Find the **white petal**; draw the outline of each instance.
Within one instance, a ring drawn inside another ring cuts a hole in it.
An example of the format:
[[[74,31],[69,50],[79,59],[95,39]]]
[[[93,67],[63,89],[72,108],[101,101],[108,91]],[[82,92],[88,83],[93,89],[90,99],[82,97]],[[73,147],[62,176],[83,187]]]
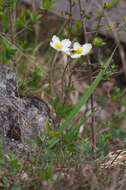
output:
[[[54,48],[55,48],[55,46],[53,42],[50,42],[50,46]]]
[[[87,55],[90,51],[92,49],[92,45],[88,43],[83,45],[84,50],[84,54],[82,55]]]
[[[70,52],[70,48],[66,47],[65,47],[61,50],[64,52]]]
[[[65,52],[67,55],[71,56],[71,53],[70,48],[67,52],[66,50]]]
[[[53,43],[57,43],[60,42],[59,36],[58,38],[56,35],[53,35],[52,40]]]
[[[62,43],[64,47],[70,47],[71,45],[71,41],[69,39],[66,39],[62,40],[61,44]]]
[[[80,58],[81,56],[82,55],[76,54],[70,54],[71,58]]]
[[[73,49],[76,50],[81,47],[80,43],[76,42],[73,44]]]
[[[50,46],[56,50],[59,51],[63,51],[60,49],[56,48],[55,44],[52,42],[50,42]]]

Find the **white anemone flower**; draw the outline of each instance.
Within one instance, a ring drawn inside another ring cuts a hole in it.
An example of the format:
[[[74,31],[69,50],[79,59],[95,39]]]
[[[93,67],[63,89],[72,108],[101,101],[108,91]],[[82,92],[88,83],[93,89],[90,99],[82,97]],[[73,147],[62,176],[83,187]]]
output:
[[[92,45],[89,43],[88,43],[81,45],[81,44],[77,42],[76,41],[73,45],[72,53],[70,54],[71,58],[81,58],[79,57],[84,56],[88,54],[92,48]]]
[[[70,50],[71,42],[69,39],[60,40],[60,38],[55,35],[52,37],[52,41],[50,42],[50,46],[57,50],[57,51],[67,53],[65,54],[69,54]]]

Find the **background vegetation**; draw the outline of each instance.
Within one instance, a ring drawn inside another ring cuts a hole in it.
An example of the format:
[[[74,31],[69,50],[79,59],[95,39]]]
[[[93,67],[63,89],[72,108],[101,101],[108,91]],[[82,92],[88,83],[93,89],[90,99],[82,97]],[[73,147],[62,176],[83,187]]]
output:
[[[126,119],[125,112],[126,108],[125,85],[125,71],[123,66],[122,53],[125,53],[125,45],[121,43],[117,33],[116,40],[103,36],[99,33],[102,19],[106,16],[107,12],[115,8],[119,4],[119,0],[112,0],[103,4],[102,11],[98,12],[96,29],[93,31],[88,31],[86,24],[90,17],[81,7],[81,1],[78,1],[81,18],[77,21],[73,21],[71,12],[73,5],[71,0],[69,0],[70,12],[66,13],[68,15],[68,19],[57,18],[56,25],[56,31],[53,31],[54,27],[50,28],[48,24],[48,18],[56,17],[50,12],[55,2],[52,0],[43,0],[43,9],[37,11],[34,7],[27,7],[22,5],[16,0],[0,0],[0,60],[2,64],[10,64],[17,73],[18,87],[20,95],[25,96],[36,96],[49,102],[55,115],[55,129],[47,125],[47,129],[43,135],[35,140],[31,141],[34,151],[29,153],[19,154],[15,154],[12,150],[5,155],[4,148],[1,141],[0,148],[0,189],[7,189],[18,190],[23,189],[34,190],[47,189],[68,190],[66,189],[76,190],[115,189],[122,190],[126,188],[125,179],[126,175],[125,171],[126,161],[125,147],[126,123]],[[53,34],[59,35],[61,39],[68,38],[74,41],[78,41],[81,43],[89,42],[93,44],[93,49],[90,55],[79,59],[74,60],[69,58],[64,54],[58,53],[51,49],[49,44]],[[112,26],[107,25],[105,30],[110,30],[112,34],[116,32]],[[48,31],[42,32],[44,27],[50,30],[49,35],[44,35]],[[90,37],[86,34],[90,32]],[[121,160],[116,158],[121,157]]]

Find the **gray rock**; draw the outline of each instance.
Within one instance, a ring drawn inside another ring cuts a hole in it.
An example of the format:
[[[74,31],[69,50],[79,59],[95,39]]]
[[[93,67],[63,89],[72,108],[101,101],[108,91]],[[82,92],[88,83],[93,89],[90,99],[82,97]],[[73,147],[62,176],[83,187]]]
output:
[[[2,96],[6,97],[11,96],[13,97],[17,95],[17,88],[16,79],[16,75],[13,71],[9,66],[0,64],[0,96]]]
[[[23,3],[27,5],[34,6],[36,8],[40,8],[41,6],[41,0],[20,0],[22,4]]]
[[[47,103],[46,102],[34,97],[25,97],[21,98],[17,96],[16,79],[16,75],[12,70],[10,67],[4,65],[0,65],[0,137],[4,137],[5,141],[10,143],[13,138],[13,145],[15,141],[26,144],[29,140],[34,139],[41,135],[44,131],[48,123],[52,122],[52,120],[50,114],[50,109]]]
[[[122,42],[126,42],[126,38],[125,25],[124,21],[125,19],[126,13],[125,15],[126,9],[126,0],[120,0],[118,6],[110,10],[106,11],[107,18],[106,16],[102,19],[101,24],[100,30],[98,32],[105,35],[110,36],[114,38],[114,36],[111,30],[107,29],[107,26],[114,26],[115,24],[114,30],[117,31],[118,31],[119,38]],[[106,2],[111,2],[111,0],[105,0],[107,1],[101,0],[81,0],[82,8],[82,10],[86,11],[86,15],[90,15],[91,17],[87,22],[87,26],[92,32],[96,30],[97,24],[98,23],[97,18],[98,14],[102,11],[103,4]],[[61,17],[68,18],[69,16],[65,13],[69,13],[69,1],[67,0],[55,0],[54,6],[51,11],[51,12],[56,14],[56,15]],[[80,18],[80,11],[78,3],[78,0],[73,0],[71,1],[75,4],[74,5],[72,9],[72,18],[75,20],[79,20]],[[24,2],[24,3],[28,3],[27,2],[32,5],[33,5],[33,1],[36,8],[40,7],[42,8],[41,2],[43,1],[41,0],[20,0]],[[108,21],[109,19],[109,23],[108,25]]]
[[[46,103],[34,97],[32,98],[20,98],[16,97],[12,98],[10,97],[6,98],[4,97],[0,97],[0,130],[3,130],[4,128],[4,135],[12,139],[24,141],[35,138],[40,135],[41,135],[45,128],[47,123],[51,117],[50,116],[50,112],[49,108]]]

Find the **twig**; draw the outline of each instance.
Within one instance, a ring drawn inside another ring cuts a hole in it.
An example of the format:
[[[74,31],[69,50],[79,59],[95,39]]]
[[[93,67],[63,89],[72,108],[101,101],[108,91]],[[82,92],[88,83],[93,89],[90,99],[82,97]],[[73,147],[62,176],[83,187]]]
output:
[[[69,60],[68,60],[66,65],[63,71],[63,73],[61,79],[61,92],[62,102],[65,103],[66,98],[67,100],[67,94],[68,96],[67,90],[71,84],[71,73],[69,77],[68,75],[68,84],[66,80],[65,82],[65,75],[68,68],[69,66],[70,68]],[[67,21],[68,25],[70,29],[69,36],[69,38],[71,38],[71,34],[72,22],[72,9],[73,5],[72,4],[72,0],[69,0],[69,11],[68,16],[69,14],[69,19]],[[65,84],[65,89],[64,86],[64,82]]]
[[[125,78],[126,80],[126,58],[124,49],[121,43],[120,42],[119,35],[118,37],[117,30],[113,28],[112,27],[113,36],[114,34],[115,41],[118,46],[119,51],[121,59],[124,72]],[[104,9],[104,15],[106,19],[109,26],[111,26],[111,22],[112,24],[110,17],[108,16],[106,11]],[[98,2],[97,0],[96,1],[97,5],[101,10],[102,7]]]
[[[112,165],[117,159],[123,151],[121,150],[120,150],[111,162],[109,166],[109,167],[112,166]]]
[[[62,88],[61,92],[62,102],[66,103],[64,101],[64,84],[65,74],[69,66],[69,62],[68,61],[63,71],[63,73],[61,79],[61,88]]]
[[[92,111],[91,120],[91,134],[92,146],[92,150],[95,151],[96,147],[96,135],[95,128],[94,124],[95,126],[95,122],[94,107],[94,98],[92,93],[91,100],[91,113]],[[86,24],[84,16],[86,16],[83,14],[85,14],[82,9],[81,1],[79,0],[78,1],[80,12],[80,18],[82,23],[83,31],[84,38],[86,43],[88,42],[87,36],[86,33]],[[89,84],[93,83],[92,82],[92,67],[90,67],[89,80]],[[91,65],[91,61],[89,56],[87,56],[87,60],[89,65]]]
[[[49,77],[50,91],[52,96],[54,96],[54,87],[53,82],[54,82],[53,78],[54,74],[54,65],[57,59],[58,53],[59,52],[56,52],[52,60],[50,61],[49,66]]]

